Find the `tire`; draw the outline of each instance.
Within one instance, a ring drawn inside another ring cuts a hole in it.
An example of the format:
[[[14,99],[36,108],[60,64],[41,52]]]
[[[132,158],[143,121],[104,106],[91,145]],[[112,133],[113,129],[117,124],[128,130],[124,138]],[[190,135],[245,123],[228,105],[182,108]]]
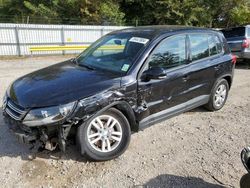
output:
[[[82,156],[83,155],[89,159],[95,161],[104,161],[113,159],[119,156],[124,153],[128,146],[130,141],[131,133],[130,126],[128,121],[124,115],[118,110],[114,108],[111,108],[106,111],[100,114],[96,115],[88,121],[80,126],[77,131],[77,139]]]
[[[248,67],[247,67],[249,70],[250,63],[250,59],[248,59],[247,58],[246,63]]]
[[[229,86],[227,81],[224,79],[219,79],[215,84],[212,90],[209,101],[205,106],[208,110],[212,111],[216,111],[221,109],[225,104],[227,100],[229,90]],[[219,88],[224,89],[225,89],[225,95],[223,94],[224,97],[223,98],[222,95],[218,94],[219,92]],[[218,99],[217,95],[221,96],[222,100],[221,98],[220,102],[216,102],[216,99]]]

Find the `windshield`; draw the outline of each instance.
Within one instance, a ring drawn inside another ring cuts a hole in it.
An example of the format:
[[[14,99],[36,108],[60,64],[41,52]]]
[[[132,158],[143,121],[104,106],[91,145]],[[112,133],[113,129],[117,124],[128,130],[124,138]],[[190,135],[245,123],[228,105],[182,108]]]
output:
[[[141,51],[145,48],[149,41],[149,39],[142,36],[135,35],[134,33],[122,33],[118,34],[113,34],[107,35],[100,39],[92,45],[81,54],[79,56],[76,60],[80,66],[85,66],[92,69],[99,69],[119,73],[126,73],[132,65],[134,60],[137,58]]]

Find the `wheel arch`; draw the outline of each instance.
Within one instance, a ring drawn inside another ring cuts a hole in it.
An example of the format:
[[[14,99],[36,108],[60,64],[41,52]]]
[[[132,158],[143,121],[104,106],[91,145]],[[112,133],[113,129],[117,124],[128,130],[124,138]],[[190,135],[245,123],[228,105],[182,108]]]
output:
[[[231,75],[228,75],[221,77],[226,80],[228,82],[229,88],[230,90],[232,83],[232,76]]]
[[[135,132],[137,132],[139,130],[139,126],[137,122],[136,124],[136,120],[134,112],[130,105],[126,102],[124,101],[120,101],[122,102],[113,105],[112,107],[117,109],[122,112],[127,119],[128,119],[130,126],[131,130]]]
[[[100,114],[111,108],[114,108],[120,111],[121,111],[121,112],[127,119],[130,125],[130,127],[133,132],[137,132],[139,130],[139,126],[137,122],[136,121],[135,114],[131,106],[125,101],[118,101],[114,102],[106,106],[99,111],[94,115],[96,115]]]
[[[231,74],[227,74],[223,75],[217,78],[213,84],[213,88],[219,80],[224,79],[228,82],[229,88],[230,90],[232,83],[232,81],[233,79]]]

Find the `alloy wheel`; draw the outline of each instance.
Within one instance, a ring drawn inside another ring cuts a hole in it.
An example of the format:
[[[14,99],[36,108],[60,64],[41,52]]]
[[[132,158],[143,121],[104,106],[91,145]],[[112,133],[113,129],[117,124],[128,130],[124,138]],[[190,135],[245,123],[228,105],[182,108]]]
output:
[[[89,143],[94,150],[101,152],[110,152],[116,149],[117,147],[120,143],[122,139],[122,129],[120,124],[119,121],[112,116],[108,115],[100,115],[93,119],[88,126],[87,133],[87,138]]]
[[[227,95],[227,88],[224,84],[220,84],[222,85],[219,85],[215,93],[214,98],[214,105],[217,107],[221,107],[223,105]]]

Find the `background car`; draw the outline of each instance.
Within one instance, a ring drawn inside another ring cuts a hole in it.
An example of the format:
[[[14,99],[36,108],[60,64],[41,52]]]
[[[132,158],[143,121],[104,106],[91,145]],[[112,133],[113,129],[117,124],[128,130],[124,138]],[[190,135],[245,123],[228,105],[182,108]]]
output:
[[[250,25],[248,25],[246,26],[238,27],[226,29],[221,30],[227,40],[231,50],[231,52],[239,58],[239,60],[244,60],[248,62],[250,62]]]

